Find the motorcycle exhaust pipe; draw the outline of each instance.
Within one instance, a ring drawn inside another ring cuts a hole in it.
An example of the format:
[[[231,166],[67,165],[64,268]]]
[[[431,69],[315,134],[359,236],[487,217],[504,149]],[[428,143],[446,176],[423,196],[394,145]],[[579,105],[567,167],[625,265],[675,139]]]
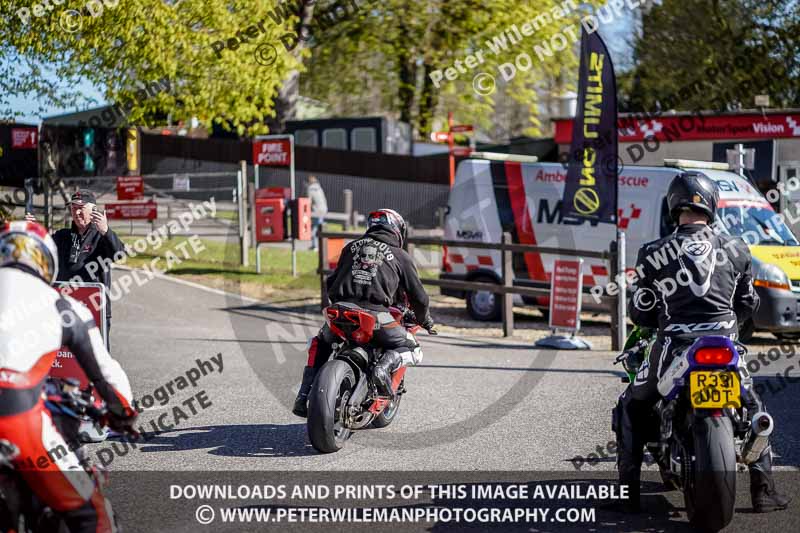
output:
[[[762,412],[757,412],[752,418],[750,435],[742,450],[742,461],[746,464],[751,464],[757,461],[769,444],[769,437],[773,431],[774,425],[772,417],[768,413]]]

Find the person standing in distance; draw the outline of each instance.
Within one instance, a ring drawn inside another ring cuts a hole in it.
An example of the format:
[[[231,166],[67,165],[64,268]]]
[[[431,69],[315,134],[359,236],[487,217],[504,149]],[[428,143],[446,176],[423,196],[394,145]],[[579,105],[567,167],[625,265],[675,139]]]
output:
[[[107,333],[111,330],[111,303],[108,293],[111,283],[110,263],[116,254],[124,250],[124,245],[114,231],[109,228],[105,213],[96,208],[96,199],[94,193],[85,189],[80,189],[73,194],[69,205],[73,222],[71,227],[56,231],[53,237],[57,247],[59,266],[57,281],[68,281],[76,277],[85,282],[99,282],[104,284],[107,290],[106,297],[106,311]]]
[[[315,251],[318,241],[318,233],[323,224],[328,211],[328,207],[325,194],[316,176],[312,175],[308,177],[307,186],[307,193],[311,203],[312,238],[311,243],[311,249]]]

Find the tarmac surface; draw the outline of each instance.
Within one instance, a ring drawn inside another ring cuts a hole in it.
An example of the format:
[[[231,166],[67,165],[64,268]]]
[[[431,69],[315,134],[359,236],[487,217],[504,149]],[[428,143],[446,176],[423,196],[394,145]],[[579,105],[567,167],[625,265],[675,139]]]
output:
[[[604,483],[616,480],[614,457],[606,448],[614,440],[609,413],[623,387],[620,368],[612,365],[613,353],[606,351],[551,351],[534,349],[530,341],[458,335],[419,336],[426,355],[420,367],[409,369],[399,415],[390,427],[356,432],[339,453],[320,455],[309,444],[304,421],[289,412],[306,359],[304,346],[322,324],[319,310],[302,302],[288,301],[266,304],[158,277],[134,289],[113,307],[112,352],[129,374],[137,400],[150,407],[139,416],[148,437],[133,449],[113,439],[90,447],[96,459],[102,456],[111,472],[110,494],[129,532],[153,530],[147,523],[158,508],[158,531],[195,531],[195,501],[169,497],[170,483],[218,483],[238,485],[256,480],[259,484],[336,483],[536,483],[558,480]],[[800,415],[795,407],[799,386],[776,376],[791,366],[787,377],[796,381],[798,357],[788,348],[782,355],[760,367],[757,377],[777,426],[773,445],[781,483],[787,493],[797,496],[800,485]],[[643,491],[646,514],[631,517],[598,509],[593,525],[553,523],[519,526],[524,531],[686,531],[684,504],[680,492],[664,492],[652,467]],[[751,514],[746,473],[738,475],[737,515],[727,531],[797,531],[800,501],[793,502],[789,511],[768,515]],[[370,530],[514,530],[511,524],[454,523],[441,520],[433,522],[371,525]],[[351,528],[348,524],[285,523],[259,526],[258,530],[325,529],[332,532]],[[411,505],[402,501],[364,499],[348,505]],[[311,504],[270,500],[276,509]],[[213,501],[205,503],[241,506],[244,502]],[[153,423],[173,428],[153,433]],[[256,530],[241,524],[230,531]],[[520,504],[493,500],[491,506]]]

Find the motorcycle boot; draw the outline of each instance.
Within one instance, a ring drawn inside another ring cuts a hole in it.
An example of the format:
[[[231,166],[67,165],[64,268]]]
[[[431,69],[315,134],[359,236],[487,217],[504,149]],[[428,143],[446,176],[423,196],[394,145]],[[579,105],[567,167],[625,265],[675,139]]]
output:
[[[376,365],[373,374],[373,382],[381,396],[387,396],[391,398],[394,396],[391,385],[392,381],[392,375],[400,366],[403,360],[402,356],[394,350],[387,350]]]
[[[769,446],[757,461],[749,465],[750,479],[750,486],[751,496],[754,512],[759,513],[767,513],[786,509],[791,500],[787,497],[776,490],[772,472],[771,453],[771,449]]]
[[[644,433],[645,425],[635,420],[641,409],[637,401],[633,399],[629,387],[620,398],[614,414],[615,431],[617,435],[618,463],[619,481],[620,485],[627,485],[629,498],[615,505],[620,511],[628,513],[640,513],[640,492],[641,468],[644,457],[644,448],[646,437]]]
[[[297,416],[303,418],[307,418],[308,410],[307,404],[308,402],[308,397],[316,375],[316,368],[309,366],[305,366],[303,373],[302,382],[299,391],[295,400],[292,412]]]

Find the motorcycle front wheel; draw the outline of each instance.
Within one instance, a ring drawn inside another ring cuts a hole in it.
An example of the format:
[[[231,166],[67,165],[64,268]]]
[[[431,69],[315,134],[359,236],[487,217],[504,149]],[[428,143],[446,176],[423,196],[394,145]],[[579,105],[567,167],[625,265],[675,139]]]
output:
[[[736,455],[734,445],[734,438],[731,420],[726,417],[709,417],[695,419],[693,430],[694,453],[695,459],[689,485],[683,494],[690,523],[699,530],[715,532],[722,530],[731,522],[734,513],[736,492]]]
[[[332,453],[341,449],[346,441],[352,434],[352,430],[345,425],[347,403],[356,385],[355,377],[352,369],[346,362],[334,359],[329,361],[323,366],[315,380],[309,397],[307,427],[310,440],[313,447],[321,453]]]

